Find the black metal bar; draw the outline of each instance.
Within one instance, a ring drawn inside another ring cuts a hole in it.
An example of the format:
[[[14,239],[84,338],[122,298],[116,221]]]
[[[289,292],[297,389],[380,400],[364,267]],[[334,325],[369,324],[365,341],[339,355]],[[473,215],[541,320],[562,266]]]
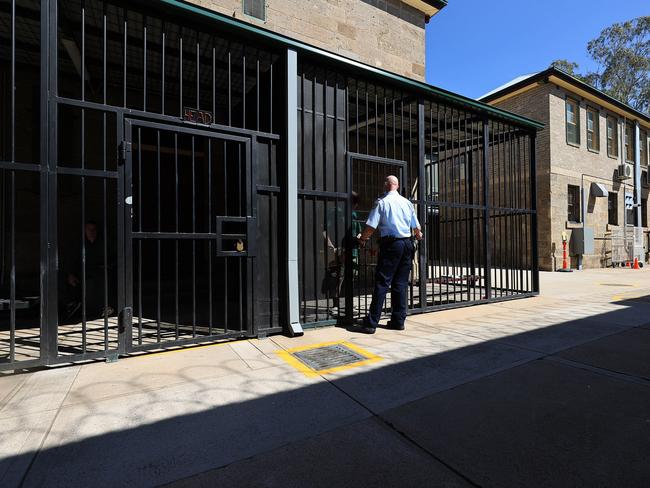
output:
[[[175,327],[174,331],[176,341],[179,337],[180,313],[180,306],[179,267],[179,240],[174,238],[175,254]],[[178,235],[180,231],[179,222],[179,198],[180,194],[179,183],[179,172],[178,149],[178,133],[174,132],[174,161],[175,183],[175,235]]]
[[[138,241],[138,344],[141,345],[143,340],[142,317],[143,313],[142,302],[142,241]],[[138,228],[141,233],[142,231],[142,221],[143,217],[142,204],[142,153],[141,149],[142,145],[142,130],[139,126],[137,130],[138,138],[138,208],[137,212],[138,222]],[[133,236],[136,233],[132,233]]]
[[[423,230],[426,229],[426,205],[424,204],[425,198],[425,159],[426,155],[425,138],[425,109],[424,100],[420,99],[418,102],[418,199],[420,203],[418,206],[418,219]],[[419,306],[423,309],[427,304],[426,281],[427,267],[426,245],[419,245],[418,250]]]
[[[196,161],[195,138],[193,135],[191,138],[191,152],[192,196],[192,232],[196,233]],[[191,240],[192,246],[192,336],[196,338],[196,258],[196,240]]]
[[[533,131],[529,137],[530,155],[530,190],[531,208],[533,212],[531,215],[531,240],[532,262],[532,291],[536,293],[540,292],[539,279],[538,252],[537,203],[537,186],[536,182],[537,178],[536,171],[536,135]]]
[[[213,252],[211,239],[208,243],[208,286],[209,308],[209,335],[212,335],[213,331],[213,295],[212,276],[213,272],[212,253]],[[208,161],[207,159],[208,167],[208,233],[212,233],[212,155],[212,139],[207,139],[208,149]]]
[[[482,183],[483,191],[483,201],[485,206],[483,227],[484,241],[484,249],[485,299],[490,300],[492,297],[491,260],[491,241],[490,234],[491,230],[490,221],[490,183],[489,179],[490,163],[489,155],[490,153],[490,140],[491,138],[489,121],[486,116],[483,122],[483,179]]]
[[[161,112],[164,116],[165,112],[166,90],[166,27],[165,29],[166,23],[163,19],[161,33]]]
[[[147,112],[147,71],[148,67],[147,58],[147,17],[145,14],[143,17],[143,111]]]

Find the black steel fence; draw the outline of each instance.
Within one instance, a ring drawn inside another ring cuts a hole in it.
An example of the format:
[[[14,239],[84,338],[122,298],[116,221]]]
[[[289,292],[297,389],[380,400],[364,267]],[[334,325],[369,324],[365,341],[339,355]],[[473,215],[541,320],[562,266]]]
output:
[[[224,19],[210,18],[159,3],[93,0],[0,0],[0,370],[105,357],[196,342],[281,332],[287,323],[286,218],[286,193],[288,140],[297,134],[287,134],[287,43]],[[355,241],[388,173],[400,177],[402,193],[415,203],[425,235],[416,255],[409,290],[411,312],[528,295],[537,291],[533,129],[450,100],[444,102],[405,82],[395,81],[305,50],[298,57],[298,250],[300,321],[307,326],[340,323],[363,317],[369,301],[377,258],[376,242],[360,250]]]
[[[417,312],[523,296],[537,292],[534,246],[534,180],[531,176],[534,133],[528,128],[495,120],[474,109],[433,100],[370,76],[363,77],[304,61],[301,65],[298,115],[301,129],[300,133],[301,255],[301,322],[318,325],[363,318],[370,302],[378,253],[378,244],[373,240],[363,249],[359,249],[354,238],[361,231],[375,199],[381,195],[385,176],[392,174],[400,177],[401,193],[412,201],[416,207],[425,238],[416,251],[409,286],[409,309]]]

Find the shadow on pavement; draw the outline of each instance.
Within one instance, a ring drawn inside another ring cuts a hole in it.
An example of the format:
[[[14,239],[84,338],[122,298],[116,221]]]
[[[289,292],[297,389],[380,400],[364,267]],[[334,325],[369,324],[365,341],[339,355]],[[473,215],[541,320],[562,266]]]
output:
[[[155,486],[180,480],[183,486],[329,487],[334,486],[530,486],[647,486],[650,482],[650,382],[645,381],[650,341],[650,302],[647,296],[620,302],[628,308],[488,341],[476,337],[473,343],[459,348],[365,370],[354,370],[343,376],[309,379],[286,367],[272,367],[233,377],[193,381],[189,371],[185,376],[190,384],[99,401],[88,398],[58,411],[0,419],[0,442],[21,450],[25,423],[42,426],[28,435],[47,437],[41,448],[0,460],[0,486]],[[422,351],[416,342],[400,343],[416,356],[437,339],[435,335],[422,339]],[[231,402],[243,395],[251,400]]]

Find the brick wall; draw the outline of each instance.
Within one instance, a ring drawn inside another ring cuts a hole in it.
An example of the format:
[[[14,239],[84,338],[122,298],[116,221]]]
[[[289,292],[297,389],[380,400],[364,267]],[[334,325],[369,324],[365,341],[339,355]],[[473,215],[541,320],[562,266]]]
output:
[[[425,72],[425,17],[423,13],[397,0],[266,0],[267,18],[265,23],[242,14],[242,0],[188,0],[201,6],[239,19],[373,66],[379,67],[418,80],[424,80]]]
[[[564,89],[549,83],[544,83],[533,89],[494,105],[543,122],[547,127],[538,133],[537,139],[539,238],[540,269],[549,270],[562,265],[562,232],[566,232],[570,241],[573,230],[583,225],[568,222],[568,184],[583,187],[586,197],[585,226],[593,228],[595,239],[594,254],[583,255],[583,265],[586,269],[611,265],[611,233],[613,229],[622,228],[624,223],[624,193],[633,193],[633,179],[621,183],[616,177],[616,169],[621,162],[622,144],[621,135],[623,127],[619,124],[619,158],[607,156],[606,135],[606,116],[610,113],[596,104],[567,93]],[[565,106],[567,95],[579,102],[580,128],[580,145],[573,145],[566,143]],[[599,133],[600,149],[597,153],[587,149],[586,126],[586,114],[587,106],[597,109],[599,113]],[[609,192],[617,193],[618,209],[618,226],[608,224],[608,198],[595,196],[590,192],[591,182],[601,183]],[[577,257],[569,245],[569,259],[571,267],[577,267]],[[642,191],[643,198],[647,198],[648,192],[647,188]]]

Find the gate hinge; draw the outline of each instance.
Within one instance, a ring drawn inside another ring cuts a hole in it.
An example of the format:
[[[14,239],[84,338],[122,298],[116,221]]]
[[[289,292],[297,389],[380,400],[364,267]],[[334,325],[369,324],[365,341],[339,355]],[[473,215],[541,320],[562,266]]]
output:
[[[120,158],[122,161],[126,161],[128,155],[131,151],[132,145],[132,143],[128,141],[122,141],[120,145]]]

